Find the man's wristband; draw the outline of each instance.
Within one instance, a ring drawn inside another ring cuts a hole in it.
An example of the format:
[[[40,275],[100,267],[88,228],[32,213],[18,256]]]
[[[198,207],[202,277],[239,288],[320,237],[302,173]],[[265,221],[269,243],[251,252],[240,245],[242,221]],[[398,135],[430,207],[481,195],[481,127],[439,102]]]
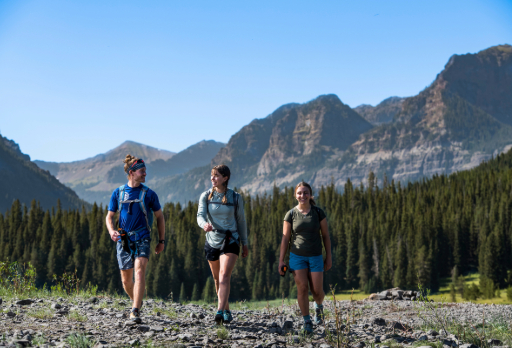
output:
[[[165,244],[165,240],[159,240],[159,244]]]

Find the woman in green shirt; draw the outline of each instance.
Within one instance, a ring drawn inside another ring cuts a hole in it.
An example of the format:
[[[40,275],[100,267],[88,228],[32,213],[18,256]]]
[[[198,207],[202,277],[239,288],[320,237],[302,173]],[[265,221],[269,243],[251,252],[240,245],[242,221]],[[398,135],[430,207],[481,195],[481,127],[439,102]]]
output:
[[[283,266],[286,252],[291,238],[290,263],[290,269],[293,273],[297,288],[297,298],[304,320],[303,333],[308,334],[313,333],[313,325],[309,313],[309,305],[308,292],[311,291],[315,302],[315,315],[314,322],[317,326],[323,322],[323,301],[325,295],[323,289],[323,272],[329,270],[332,265],[331,247],[327,224],[326,215],[320,208],[316,207],[311,186],[304,182],[300,182],[295,188],[295,197],[299,204],[288,212],[284,218],[283,235],[280,252],[279,273],[284,276]],[[326,259],[323,261],[322,250],[322,239],[326,252]]]

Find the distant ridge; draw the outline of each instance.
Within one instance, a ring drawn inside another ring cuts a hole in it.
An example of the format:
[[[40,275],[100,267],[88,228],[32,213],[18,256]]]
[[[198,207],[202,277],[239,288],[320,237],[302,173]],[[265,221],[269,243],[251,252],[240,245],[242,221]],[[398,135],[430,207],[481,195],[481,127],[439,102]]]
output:
[[[38,166],[49,171],[63,183],[75,190],[81,198],[91,203],[95,202],[104,204],[108,203],[113,190],[126,182],[126,175],[123,170],[123,161],[127,153],[145,160],[148,168],[147,184],[151,186],[155,180],[185,172],[190,169],[208,163],[224,144],[211,140],[205,140],[193,145],[177,154],[173,152],[162,150],[146,145],[131,141],[126,141],[114,149],[87,159],[64,163],[34,161]]]
[[[88,204],[80,199],[75,192],[64,185],[48,172],[39,168],[36,164],[31,161],[29,156],[21,152],[18,144],[0,135],[0,175],[2,179],[0,183],[0,211],[3,212],[10,208],[14,200],[18,199],[23,204],[30,207],[32,200],[38,201],[44,209],[49,209],[57,205],[57,200],[60,200],[61,206],[65,209],[76,209]]]

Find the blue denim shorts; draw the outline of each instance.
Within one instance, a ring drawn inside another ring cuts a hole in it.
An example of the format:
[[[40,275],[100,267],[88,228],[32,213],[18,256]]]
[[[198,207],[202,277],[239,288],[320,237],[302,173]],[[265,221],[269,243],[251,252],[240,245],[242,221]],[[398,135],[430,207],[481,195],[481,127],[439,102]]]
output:
[[[295,254],[290,252],[290,256],[289,261],[291,270],[296,270],[309,269],[310,272],[324,272],[324,261],[322,255],[309,257],[301,256]]]
[[[130,253],[126,252],[122,247],[120,239],[116,244],[118,264],[120,270],[126,270],[134,268],[134,262],[132,261]],[[150,251],[150,244],[151,238],[145,238],[135,242],[131,242],[131,248],[135,250],[134,260],[139,257],[144,257],[149,259]]]

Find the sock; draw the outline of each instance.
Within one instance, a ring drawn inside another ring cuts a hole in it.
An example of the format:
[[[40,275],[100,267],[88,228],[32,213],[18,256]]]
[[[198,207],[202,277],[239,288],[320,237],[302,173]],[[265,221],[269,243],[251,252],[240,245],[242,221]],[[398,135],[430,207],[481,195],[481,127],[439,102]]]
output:
[[[315,308],[323,309],[323,304],[317,304],[315,301]]]
[[[310,315],[305,315],[307,316],[303,316],[304,320],[304,322],[312,321],[311,320]]]

